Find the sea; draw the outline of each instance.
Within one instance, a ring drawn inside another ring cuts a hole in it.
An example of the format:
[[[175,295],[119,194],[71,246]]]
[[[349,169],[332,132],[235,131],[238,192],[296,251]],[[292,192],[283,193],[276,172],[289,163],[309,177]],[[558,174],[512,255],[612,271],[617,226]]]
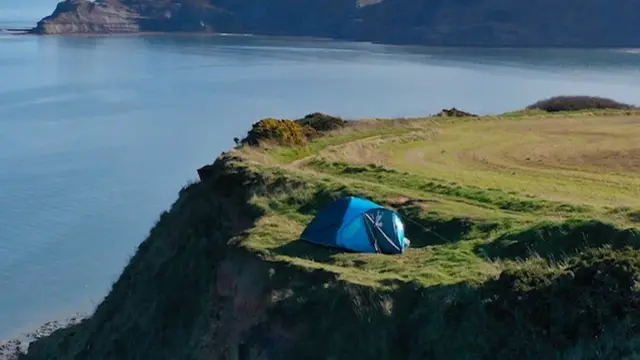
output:
[[[252,36],[53,36],[49,37],[17,36],[4,32],[0,34],[0,339],[5,339],[76,312],[89,312],[101,301],[162,211],[168,209],[182,186],[196,179],[196,168],[211,162],[233,144],[233,137],[242,137],[254,122],[264,117],[296,118],[318,111],[351,119],[367,117],[411,117],[431,114],[452,106],[483,115],[520,109],[542,98],[562,94],[603,96],[630,103],[640,104],[640,53],[632,49],[613,50],[547,49],[477,49],[405,47],[323,40],[290,40]],[[0,28],[28,27],[53,10],[55,0],[2,0],[0,7]]]

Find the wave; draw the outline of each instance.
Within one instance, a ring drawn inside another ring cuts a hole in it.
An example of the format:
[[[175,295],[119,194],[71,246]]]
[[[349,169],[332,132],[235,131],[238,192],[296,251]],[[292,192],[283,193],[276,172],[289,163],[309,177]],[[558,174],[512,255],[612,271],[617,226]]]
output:
[[[612,51],[616,52],[630,54],[636,54],[636,55],[640,54],[640,48],[631,48],[629,49],[615,49]]]

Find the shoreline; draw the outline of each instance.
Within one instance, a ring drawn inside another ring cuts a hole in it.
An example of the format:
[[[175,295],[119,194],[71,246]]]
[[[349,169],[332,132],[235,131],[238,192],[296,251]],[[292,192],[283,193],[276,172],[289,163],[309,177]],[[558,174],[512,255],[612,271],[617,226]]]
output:
[[[114,32],[94,33],[84,32],[72,33],[50,34],[45,34],[31,33],[31,29],[19,30],[3,29],[13,34],[11,35],[22,36],[45,37],[124,37],[147,36],[158,36],[160,37],[167,36],[210,37],[263,37],[279,39],[300,40],[325,41],[338,41],[355,42],[351,40],[336,39],[330,38],[309,36],[275,35],[268,35],[245,33],[226,33],[210,32],[160,31],[123,32]]]
[[[507,49],[511,50],[526,49],[553,49],[576,50],[612,50],[625,52],[631,54],[640,54],[640,44],[624,46],[606,46],[602,45],[584,46],[540,45],[522,45],[518,46],[506,45],[462,45],[402,43],[385,42],[344,38],[333,38],[314,36],[280,35],[257,34],[251,33],[225,33],[202,31],[151,31],[129,32],[101,32],[91,33],[87,32],[79,33],[44,34],[32,33],[33,28],[26,28],[24,29],[2,29],[10,35],[19,36],[48,37],[78,37],[82,38],[105,37],[129,37],[144,36],[167,37],[175,36],[190,37],[233,37],[242,38],[247,37],[277,39],[292,41],[344,42],[399,47],[436,48],[457,48],[480,49]]]
[[[57,330],[78,324],[83,320],[89,317],[92,314],[79,312],[60,320],[54,320],[48,321],[33,330],[25,332],[7,340],[0,340],[0,360],[14,360],[18,355],[26,353],[30,343],[44,337],[46,337]]]

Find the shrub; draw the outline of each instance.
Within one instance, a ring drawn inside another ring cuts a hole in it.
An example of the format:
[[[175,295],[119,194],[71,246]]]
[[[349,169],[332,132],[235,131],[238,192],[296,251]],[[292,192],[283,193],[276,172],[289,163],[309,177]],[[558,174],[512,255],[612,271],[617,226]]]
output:
[[[615,101],[611,99],[601,97],[585,96],[556,96],[539,101],[527,107],[527,109],[532,110],[537,109],[549,112],[586,110],[591,109],[630,109],[634,108],[633,106]]]
[[[326,114],[317,112],[310,114],[306,115],[304,118],[296,120],[296,122],[304,126],[308,126],[312,128],[318,132],[335,130],[344,127],[346,123],[343,119]]]
[[[318,137],[321,136],[321,133],[312,127],[307,125],[303,125],[302,127],[303,131],[304,134],[307,139],[310,140]]]
[[[437,116],[444,117],[478,117],[478,115],[460,110],[454,107],[450,109],[443,109],[439,114],[438,112]]]
[[[333,130],[341,128],[345,126],[346,122],[340,118],[317,112],[307,115],[303,118],[295,120],[268,118],[263,119],[257,122],[253,125],[246,138],[242,140],[234,139],[237,144],[246,144],[255,146],[262,142],[274,142],[280,145],[290,146],[295,145],[300,145],[311,139],[321,136],[321,132]]]
[[[254,146],[262,142],[274,142],[280,145],[300,145],[306,142],[307,137],[310,133],[308,129],[296,122],[289,120],[282,119],[266,118],[254,123],[247,136],[242,142]]]

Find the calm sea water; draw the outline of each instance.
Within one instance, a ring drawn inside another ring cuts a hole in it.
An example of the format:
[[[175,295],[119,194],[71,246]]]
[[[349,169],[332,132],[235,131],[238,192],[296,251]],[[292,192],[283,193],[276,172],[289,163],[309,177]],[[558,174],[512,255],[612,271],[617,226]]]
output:
[[[0,29],[5,28],[25,28],[32,27],[43,17],[52,13],[56,6],[59,0],[0,0]]]
[[[169,208],[181,186],[196,177],[196,168],[211,161],[231,145],[233,137],[244,135],[253,122],[264,117],[298,117],[317,110],[350,118],[366,117],[419,116],[452,106],[479,113],[495,113],[521,108],[543,97],[560,94],[584,94],[608,96],[627,102],[640,103],[640,56],[619,51],[418,49],[335,42],[289,42],[273,39],[225,37],[21,37],[0,35],[0,339],[73,312],[91,310],[103,297],[163,209]]]

